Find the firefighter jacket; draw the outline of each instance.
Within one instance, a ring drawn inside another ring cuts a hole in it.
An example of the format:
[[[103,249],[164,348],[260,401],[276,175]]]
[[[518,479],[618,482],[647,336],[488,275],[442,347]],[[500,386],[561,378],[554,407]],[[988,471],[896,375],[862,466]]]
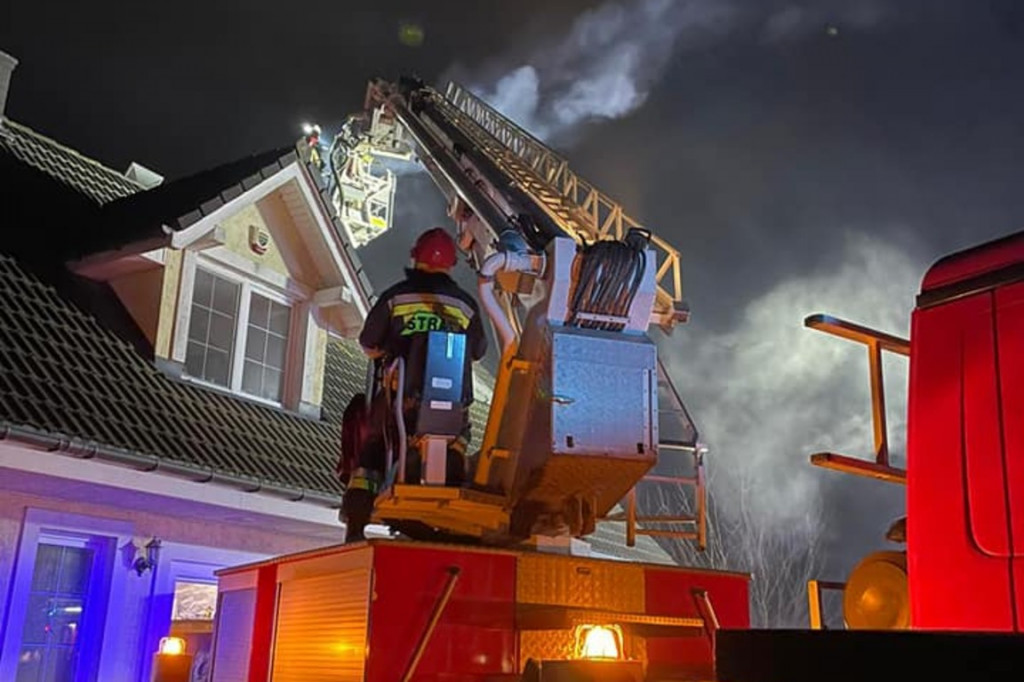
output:
[[[463,290],[446,274],[407,269],[405,279],[384,291],[369,313],[359,339],[363,348],[382,351],[388,359],[402,356],[406,365],[406,396],[412,398],[416,397],[422,384],[426,355],[427,333],[431,331],[445,331],[463,333],[467,336],[465,372],[463,379],[463,403],[466,407],[473,401],[471,362],[480,360],[486,353],[487,341],[478,306],[473,297]]]

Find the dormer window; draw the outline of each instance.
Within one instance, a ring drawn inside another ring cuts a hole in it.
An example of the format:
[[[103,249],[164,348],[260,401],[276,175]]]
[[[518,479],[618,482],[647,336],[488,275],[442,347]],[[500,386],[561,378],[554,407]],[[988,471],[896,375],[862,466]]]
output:
[[[195,271],[184,372],[194,379],[278,404],[282,399],[292,309],[288,300],[247,280],[236,280],[212,271],[205,266],[198,266]]]

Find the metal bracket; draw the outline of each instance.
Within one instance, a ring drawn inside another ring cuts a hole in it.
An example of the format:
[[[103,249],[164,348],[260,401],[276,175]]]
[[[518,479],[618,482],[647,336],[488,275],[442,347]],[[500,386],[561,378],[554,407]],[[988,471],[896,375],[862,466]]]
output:
[[[824,616],[822,602],[822,590],[843,591],[846,583],[814,580],[808,580],[808,611],[811,630],[820,630],[827,629],[824,625]]]
[[[806,327],[828,333],[838,337],[864,344],[868,351],[875,461],[871,462],[862,459],[831,453],[817,453],[811,457],[811,464],[839,471],[897,483],[906,483],[906,470],[891,466],[887,434],[886,411],[882,364],[882,352],[886,351],[907,357],[910,355],[910,344],[908,340],[823,314],[816,314],[806,318],[804,323]]]

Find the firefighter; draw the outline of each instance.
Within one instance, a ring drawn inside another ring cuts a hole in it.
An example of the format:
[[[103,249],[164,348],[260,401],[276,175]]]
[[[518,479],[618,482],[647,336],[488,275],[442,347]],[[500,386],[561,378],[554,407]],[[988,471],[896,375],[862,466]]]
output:
[[[462,332],[467,336],[466,352],[469,360],[478,361],[486,354],[487,342],[478,306],[474,298],[455,283],[449,274],[457,262],[456,243],[446,230],[436,226],[420,235],[411,251],[412,267],[407,269],[405,278],[385,291],[370,311],[359,338],[363,350],[379,366],[388,367],[396,357],[405,361],[404,407],[406,434],[413,435],[424,371],[428,331]],[[347,482],[341,515],[347,523],[346,543],[364,539],[363,531],[370,519],[374,500],[385,475],[388,437],[398,433],[393,427],[393,409],[384,392],[379,392],[373,399],[368,413],[358,408],[357,402],[366,398],[361,395],[352,400],[349,422],[343,426],[343,457],[348,463],[342,467]],[[465,452],[470,437],[469,406],[473,400],[471,364],[467,360],[463,382],[463,432],[449,447],[447,485],[461,485],[466,477]],[[407,474],[410,480],[418,481],[421,464],[415,448],[407,448]]]
[[[309,155],[309,161],[315,165],[318,170],[323,170],[323,162],[320,143],[321,127],[316,124],[311,125],[307,123],[303,127],[303,131],[305,135],[304,139]]]

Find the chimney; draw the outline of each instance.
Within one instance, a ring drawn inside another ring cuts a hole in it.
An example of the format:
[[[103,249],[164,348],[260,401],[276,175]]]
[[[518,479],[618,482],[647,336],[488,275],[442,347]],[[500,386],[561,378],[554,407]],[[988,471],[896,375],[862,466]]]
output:
[[[0,51],[0,118],[4,117],[7,97],[12,74],[18,63],[18,60],[2,51]]]

